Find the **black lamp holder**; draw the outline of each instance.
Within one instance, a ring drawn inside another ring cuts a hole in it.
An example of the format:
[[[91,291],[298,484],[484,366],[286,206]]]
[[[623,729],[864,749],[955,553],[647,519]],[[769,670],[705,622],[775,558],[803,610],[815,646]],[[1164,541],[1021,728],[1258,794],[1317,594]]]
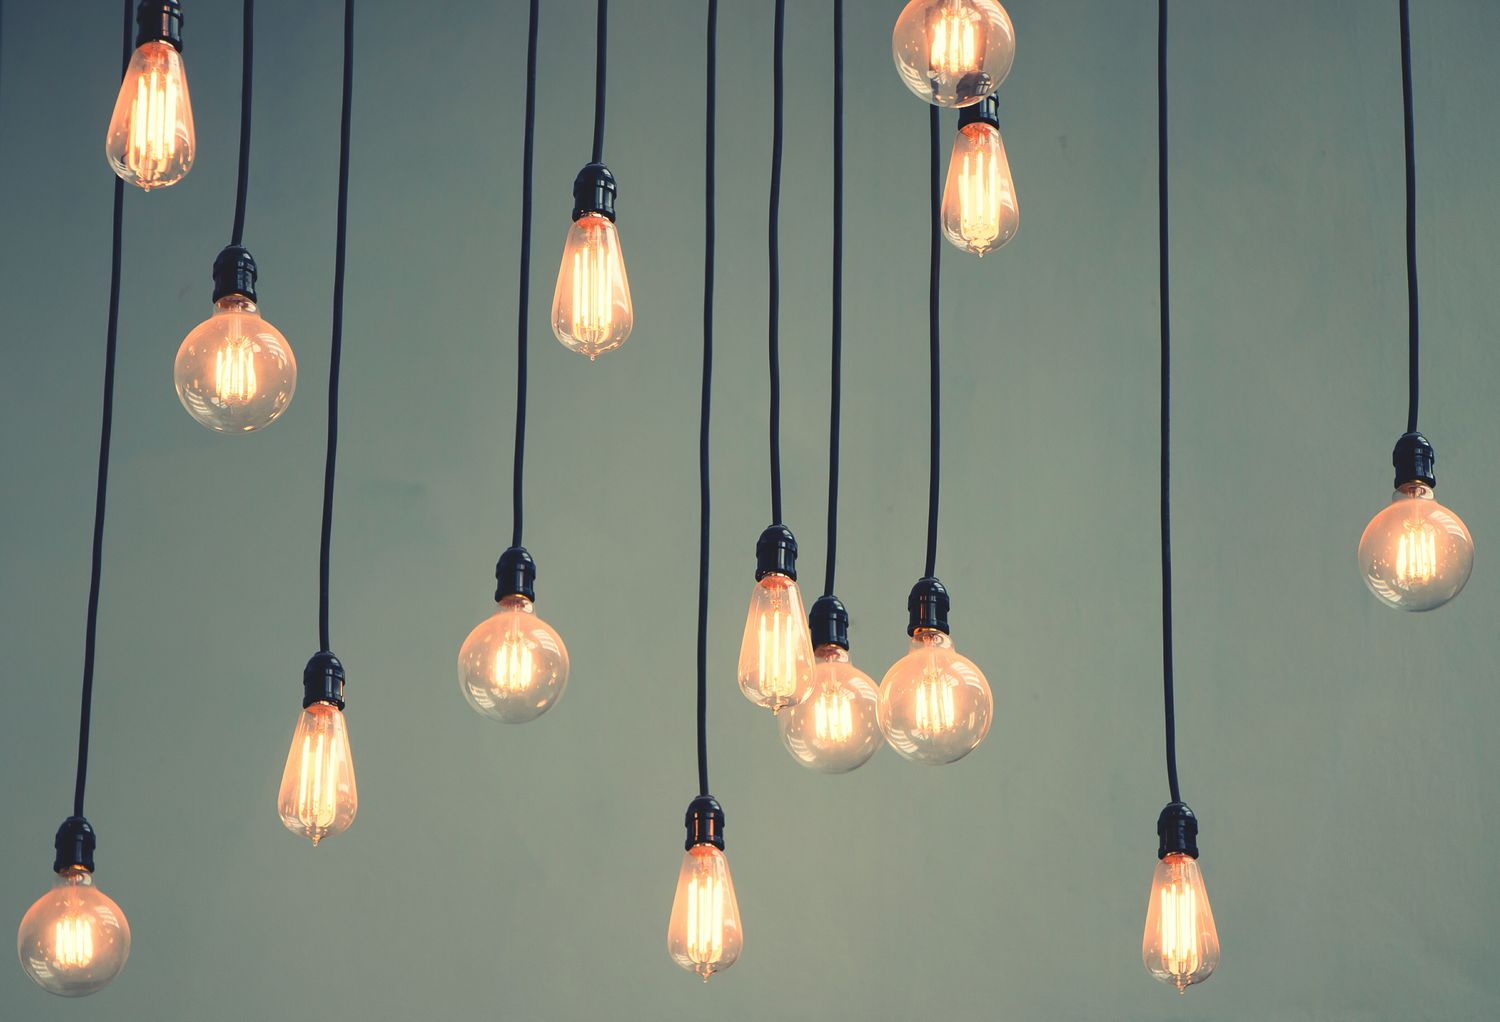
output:
[[[258,278],[258,271],[255,261],[247,249],[239,245],[230,245],[221,250],[213,263],[213,276],[214,286],[213,299],[215,303],[228,295],[241,295],[253,302],[257,300],[255,290]]]
[[[1409,432],[1402,435],[1395,446],[1392,457],[1393,466],[1395,470],[1395,488],[1411,483],[1419,482],[1429,487],[1435,487],[1435,452],[1429,441],[1419,432]]]
[[[977,123],[984,123],[998,129],[999,125],[999,109],[998,98],[996,94],[992,93],[978,102],[959,109],[958,126],[960,130],[970,124]]]
[[[723,809],[714,797],[706,795],[693,799],[688,808],[685,817],[686,833],[685,850],[701,844],[711,844],[723,851],[724,847],[723,833],[725,821]]]
[[[767,527],[760,535],[756,544],[757,569],[755,577],[758,582],[769,574],[781,574],[794,581],[797,577],[796,569],[797,543],[791,531],[779,523]]]
[[[97,836],[88,821],[80,816],[71,816],[62,823],[55,837],[55,856],[53,866],[54,872],[61,873],[72,868],[81,868],[92,873],[95,867],[94,854]]]
[[[536,565],[532,557],[524,547],[516,546],[507,549],[498,560],[496,568],[497,587],[495,597],[497,603],[508,596],[519,595],[531,601],[535,601],[534,584],[536,573]]]
[[[941,582],[935,577],[925,577],[918,580],[910,592],[908,599],[909,620],[908,635],[914,634],[918,629],[930,629],[939,631],[945,634],[949,633],[948,613],[950,606],[949,594]]]
[[[1168,804],[1159,815],[1157,826],[1159,838],[1158,859],[1165,858],[1168,854],[1180,853],[1194,859],[1198,859],[1199,853],[1197,842],[1198,822],[1192,810],[1183,802],[1175,801]]]
[[[591,163],[582,168],[575,179],[573,188],[574,204],[571,218],[576,221],[584,216],[592,214],[603,216],[612,222],[616,220],[615,205],[618,189],[616,179],[603,163]]]
[[[837,646],[847,651],[849,647],[848,632],[849,616],[846,608],[836,596],[826,595],[818,598],[812,606],[809,615],[811,641],[814,649],[829,645]]]
[[[178,0],[141,0],[136,11],[137,32],[134,45],[138,48],[148,43],[157,41],[166,42],[180,53],[182,49],[182,37],[183,13]]]
[[[317,703],[328,703],[343,711],[345,704],[344,696],[345,672],[342,663],[330,652],[320,651],[309,660],[304,670],[303,684],[304,688],[303,708],[307,708]]]

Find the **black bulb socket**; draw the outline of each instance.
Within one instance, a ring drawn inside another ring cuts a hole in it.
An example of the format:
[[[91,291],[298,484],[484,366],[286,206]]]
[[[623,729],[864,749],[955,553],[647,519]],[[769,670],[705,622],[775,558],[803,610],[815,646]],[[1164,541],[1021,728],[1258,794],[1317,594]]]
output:
[[[603,216],[612,222],[616,220],[615,205],[618,189],[615,178],[603,163],[589,163],[578,173],[573,186],[574,204],[571,217],[574,221],[591,214]]]
[[[344,694],[345,672],[342,664],[331,652],[320,651],[309,660],[305,668],[303,677],[304,693],[303,705],[304,709],[318,703],[328,703],[343,711],[345,705]]]
[[[94,854],[97,836],[88,821],[80,816],[71,816],[62,823],[55,837],[55,856],[53,866],[54,872],[61,873],[72,868],[81,868],[92,873],[95,867]]]
[[[180,53],[182,49],[182,36],[183,14],[179,0],[141,0],[137,8],[135,17],[137,28],[134,46],[138,48],[148,43],[157,41],[166,42]]]
[[[724,849],[723,833],[725,821],[724,813],[719,803],[711,796],[699,796],[690,803],[685,816],[686,833],[685,850],[704,844],[710,844],[721,850]]]
[[[959,109],[958,126],[960,130],[970,124],[979,123],[990,125],[998,130],[999,124],[999,109],[998,98],[996,94],[992,93],[978,102]]]
[[[1399,488],[1409,483],[1418,482],[1435,488],[1435,451],[1426,437],[1417,432],[1407,432],[1400,437],[1393,451],[1392,460],[1395,471],[1395,487]]]
[[[252,256],[243,246],[231,245],[220,251],[213,264],[213,276],[214,286],[213,299],[215,303],[229,295],[241,295],[252,301],[256,301],[257,266]]]
[[[836,596],[826,595],[818,598],[813,604],[809,614],[809,623],[812,646],[815,650],[824,646],[833,645],[847,651],[849,647],[848,634],[849,615],[846,608]]]
[[[1159,815],[1157,828],[1159,839],[1158,860],[1178,852],[1196,860],[1200,854],[1197,843],[1198,822],[1192,810],[1184,802],[1176,801],[1168,804]]]
[[[782,524],[772,524],[761,533],[756,544],[756,557],[757,565],[755,577],[757,582],[771,574],[781,574],[794,581],[797,577],[796,570],[797,544],[792,532]]]
[[[515,546],[509,548],[501,555],[496,567],[497,587],[495,597],[497,603],[509,596],[519,595],[531,601],[535,600],[534,583],[536,576],[536,565],[532,557],[524,547]]]
[[[930,629],[949,634],[948,614],[950,607],[949,593],[936,577],[925,577],[918,580],[910,592],[908,599],[909,620],[907,629],[909,636],[920,629]]]

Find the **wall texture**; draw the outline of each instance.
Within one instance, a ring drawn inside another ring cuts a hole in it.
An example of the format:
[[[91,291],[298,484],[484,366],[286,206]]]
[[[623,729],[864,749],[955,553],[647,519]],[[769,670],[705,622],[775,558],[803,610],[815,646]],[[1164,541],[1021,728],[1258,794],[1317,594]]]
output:
[[[764,446],[765,198],[769,161],[770,3],[723,4],[711,723],[713,770],[749,942],[740,964],[706,989],[668,962],[663,939],[693,776],[692,712],[701,211],[702,3],[620,1],[612,28],[608,143],[639,322],[626,348],[592,367],[552,341],[545,316],[576,170],[588,155],[592,4],[549,0],[542,24],[527,543],[540,563],[540,608],[571,646],[573,678],[561,705],[529,727],[495,726],[467,710],[453,679],[456,646],[488,607],[493,560],[507,541],[525,4],[366,2],[360,11],[341,458],[334,551],[333,647],[345,661],[362,807],[352,831],[315,850],[282,830],[272,804],[315,632],[316,568],[337,164],[338,4],[261,4],[248,243],[261,264],[263,308],[296,348],[302,387],[285,419],[263,435],[227,440],[193,425],[171,392],[177,343],[209,310],[209,267],[230,226],[238,85],[238,4],[189,4],[186,53],[201,147],[193,174],[165,194],[127,196],[124,301],[89,815],[100,832],[99,881],[130,914],[135,952],[119,981],[86,1005],[50,999],[11,965],[0,968],[0,1018],[167,1022],[203,1019],[717,1019],[1342,1020],[1492,1018],[1500,987],[1491,957],[1498,909],[1494,644],[1500,572],[1488,551],[1500,517],[1496,324],[1493,113],[1500,6],[1483,0],[1423,0],[1413,5],[1425,353],[1423,427],[1439,450],[1440,496],[1469,521],[1481,553],[1469,591],[1440,614],[1408,617],[1376,606],[1354,570],[1359,530],[1388,497],[1388,453],[1405,420],[1400,98],[1396,2],[1178,2],[1172,37],[1178,635],[1183,792],[1203,817],[1203,861],[1225,951],[1213,982],[1182,1000],[1144,975],[1137,951],[1164,783],[1160,747],[1157,535],[1154,5],[1144,0],[1011,0],[1020,54],[1001,96],[1022,209],[1020,237],[983,263],[945,252],[945,481],[939,572],[953,591],[955,639],[989,673],[999,711],[987,743],[956,767],[918,769],[886,750],[852,776],[815,777],[790,761],[769,719],[738,696],[732,670],[758,531],[769,520]],[[91,0],[45,33],[9,4],[0,85],[0,285],[5,312],[0,439],[5,529],[0,530],[0,908],[14,920],[47,885],[51,838],[70,796],[108,268],[109,175],[100,146],[116,83],[117,4]],[[904,594],[920,568],[925,496],[926,110],[900,86],[887,54],[895,1],[849,6],[849,244],[842,593],[854,616],[854,658],[877,678],[903,648]],[[830,200],[830,2],[793,0],[788,9],[788,123],[783,237],[786,509],[816,591],[823,559]]]

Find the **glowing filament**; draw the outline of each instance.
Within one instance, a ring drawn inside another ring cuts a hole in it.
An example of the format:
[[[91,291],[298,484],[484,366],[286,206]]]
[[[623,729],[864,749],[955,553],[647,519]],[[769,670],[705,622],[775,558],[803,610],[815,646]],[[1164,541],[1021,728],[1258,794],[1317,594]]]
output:
[[[790,700],[797,691],[797,669],[798,633],[794,630],[795,624],[785,609],[778,608],[766,613],[761,613],[759,619],[759,651],[757,664],[760,689],[764,695],[778,697],[778,704],[772,706],[773,712],[778,711],[780,699]]]
[[[86,916],[68,914],[57,920],[54,926],[54,957],[57,963],[66,968],[83,968],[91,964],[94,957],[94,940],[92,920]]]
[[[1160,891],[1161,931],[1161,961],[1166,971],[1175,977],[1179,988],[1186,986],[1188,977],[1197,972],[1200,963],[1197,924],[1197,902],[1196,893],[1192,885],[1183,883],[1170,883],[1163,886]]]
[[[960,170],[960,231],[962,236],[972,247],[983,249],[992,244],[1001,234],[1001,183],[996,172],[995,160],[986,152],[982,151],[965,153]]]
[[[181,116],[179,108],[180,96],[176,76],[167,72],[165,68],[153,66],[139,76],[130,116],[130,135],[124,158],[126,165],[141,181],[152,181],[166,172],[176,156],[178,143],[176,127]]]
[[[254,398],[258,391],[257,378],[255,367],[255,345],[243,337],[231,337],[215,354],[215,394],[223,404],[244,403]]]
[[[920,734],[929,735],[950,731],[954,728],[956,717],[955,703],[952,683],[937,672],[929,672],[919,684],[915,693],[915,731]]]
[[[950,8],[945,8],[939,16],[932,30],[929,65],[934,72],[951,77],[977,72],[979,68],[979,49],[975,24],[961,12]]]
[[[1409,526],[1399,538],[1396,562],[1396,581],[1403,586],[1420,585],[1428,582],[1438,573],[1437,546],[1437,530],[1429,523],[1422,521]]]
[[[850,739],[854,731],[853,712],[850,701],[838,691],[821,693],[813,704],[815,735],[820,741],[842,743]]]
[[[724,906],[724,894],[721,886],[711,874],[692,878],[687,889],[687,954],[697,967],[696,971],[707,980],[723,954]]]
[[[501,643],[495,654],[494,675],[496,688],[509,693],[520,693],[533,687],[535,668],[531,646],[522,636],[513,634]]]
[[[611,337],[614,326],[614,295],[613,261],[605,244],[585,244],[573,254],[573,336],[592,345],[601,344]]]

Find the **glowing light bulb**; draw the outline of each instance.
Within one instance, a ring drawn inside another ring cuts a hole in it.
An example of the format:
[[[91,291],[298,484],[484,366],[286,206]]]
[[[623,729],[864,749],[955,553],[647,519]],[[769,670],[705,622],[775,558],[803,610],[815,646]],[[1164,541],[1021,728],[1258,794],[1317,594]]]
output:
[[[508,723],[522,723],[536,718],[556,703],[566,687],[569,671],[569,655],[559,633],[535,614],[532,601],[524,596],[512,594],[501,599],[494,614],[474,628],[463,643],[458,658],[458,675],[461,689],[468,702],[478,713]]]
[[[994,92],[1009,72],[1014,57],[1015,43],[1014,29],[1004,8],[993,0],[910,0],[897,19],[892,39],[893,58],[904,83],[919,98],[942,107],[966,107]]]
[[[870,678],[851,663],[847,645],[847,612],[835,597],[825,596],[816,601],[810,616],[812,633],[817,636],[811,693],[806,700],[779,715],[781,737],[790,754],[802,765],[826,773],[844,773],[863,765],[878,749],[883,741],[878,719],[879,693]]]
[[[22,967],[30,978],[51,993],[69,997],[84,996],[102,989],[122,970],[129,955],[131,935],[128,922],[121,908],[95,885],[91,871],[81,866],[71,866],[57,872],[51,889],[28,909],[19,926],[17,947]]]
[[[186,77],[181,54],[181,9],[175,0],[141,4],[137,11],[138,31],[135,50],[125,71],[106,136],[106,155],[115,173],[124,181],[146,190],[169,186],[181,180],[192,167],[195,151],[195,133]]]
[[[612,174],[601,164],[586,165],[575,180],[573,222],[566,239],[552,306],[552,326],[557,339],[568,349],[588,356],[591,361],[626,342],[633,328],[633,310],[626,271],[615,221],[614,201],[618,190]]]
[[[957,761],[977,747],[987,735],[993,714],[993,699],[986,677],[972,661],[956,652],[946,629],[948,596],[936,579],[923,579],[914,587],[909,603],[912,613],[910,651],[888,670],[880,686],[879,723],[889,744],[904,757],[915,762],[938,765]]]
[[[1435,500],[1432,488],[1420,482],[1408,482],[1394,492],[1390,503],[1369,522],[1359,542],[1358,556],[1363,579],[1372,593],[1386,606],[1409,611],[1426,611],[1442,606],[1460,593],[1471,575],[1474,555],[1473,541],[1464,523],[1456,514]]]
[[[784,708],[800,704],[812,691],[812,649],[800,592],[794,579],[773,572],[760,579],[753,591],[739,659],[738,674],[740,687],[747,699],[776,713]]]
[[[1159,859],[1154,872],[1142,945],[1143,964],[1155,979],[1174,985],[1180,992],[1207,979],[1217,966],[1220,954],[1219,942],[1201,870],[1196,859],[1182,852],[1173,852]]]
[[[687,813],[688,841],[680,870],[669,921],[667,939],[669,955],[677,965],[702,977],[704,981],[732,966],[739,956],[743,945],[743,931],[735,893],[726,857],[722,848],[723,812],[712,797],[704,796],[694,800]]]
[[[941,206],[942,229],[948,241],[960,249],[982,256],[1004,245],[1014,236],[1018,227],[1018,209],[1013,181],[998,127],[993,119],[973,119],[966,117],[973,111],[988,111],[995,106],[992,96],[962,113],[951,156]]]
[[[326,837],[341,833],[351,825],[357,812],[358,797],[346,721],[339,705],[320,701],[304,707],[297,724],[284,770],[278,797],[278,812],[287,829],[310,839],[315,846]]]

